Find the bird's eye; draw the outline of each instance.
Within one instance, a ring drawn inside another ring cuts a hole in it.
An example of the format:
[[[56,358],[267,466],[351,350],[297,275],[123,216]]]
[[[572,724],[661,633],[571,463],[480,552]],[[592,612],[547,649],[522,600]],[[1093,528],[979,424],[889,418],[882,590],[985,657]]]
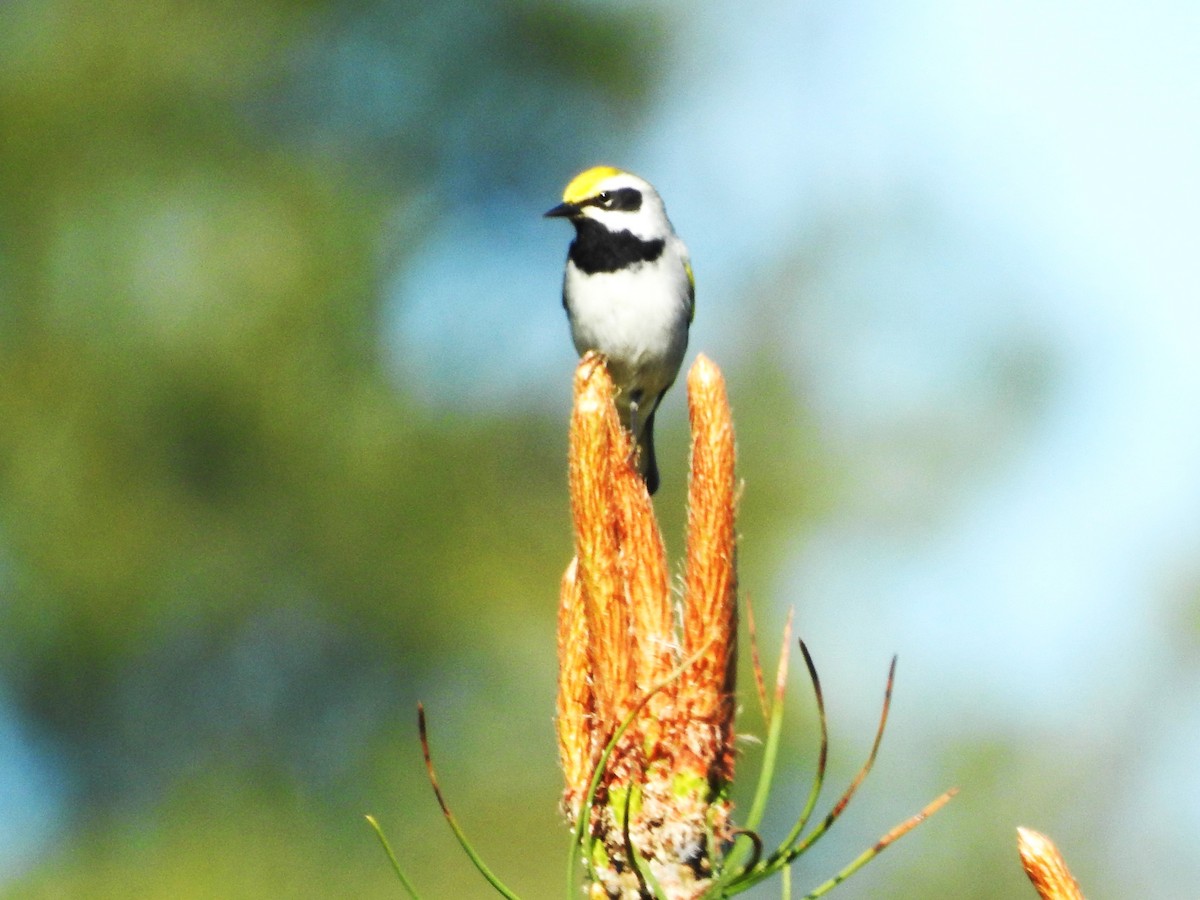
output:
[[[643,198],[641,192],[630,186],[606,192],[607,198],[606,208],[617,211],[630,212],[637,212],[641,207]]]
[[[607,191],[602,191],[597,196],[597,200],[599,204],[607,208],[611,208],[613,200],[613,197],[611,193]]]

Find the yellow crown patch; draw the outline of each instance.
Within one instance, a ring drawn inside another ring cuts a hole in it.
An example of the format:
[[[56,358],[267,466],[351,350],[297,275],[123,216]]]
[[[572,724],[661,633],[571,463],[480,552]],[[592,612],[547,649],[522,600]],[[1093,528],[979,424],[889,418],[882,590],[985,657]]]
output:
[[[579,173],[567,186],[563,195],[563,202],[568,203],[578,203],[595,195],[595,188],[599,183],[612,176],[622,174],[621,170],[611,166],[597,166]]]

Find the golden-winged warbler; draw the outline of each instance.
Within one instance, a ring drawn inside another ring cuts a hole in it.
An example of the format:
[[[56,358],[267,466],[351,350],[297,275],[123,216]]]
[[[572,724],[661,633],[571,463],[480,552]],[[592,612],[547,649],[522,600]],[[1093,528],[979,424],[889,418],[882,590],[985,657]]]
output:
[[[566,186],[562,202],[544,215],[570,219],[577,233],[569,248],[563,282],[563,304],[567,312],[574,344],[580,356],[592,349],[604,354],[617,391],[615,400],[622,423],[633,435],[638,445],[638,467],[651,495],[658,489],[659,477],[653,446],[654,416],[663,395],[671,387],[681,367],[694,310],[694,282],[688,252],[670,223],[661,198],[653,186],[637,176],[612,167],[598,165],[579,174]]]

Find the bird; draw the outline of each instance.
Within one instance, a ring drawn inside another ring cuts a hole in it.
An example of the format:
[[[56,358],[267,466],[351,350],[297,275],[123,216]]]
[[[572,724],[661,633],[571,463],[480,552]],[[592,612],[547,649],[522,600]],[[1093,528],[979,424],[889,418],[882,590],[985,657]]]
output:
[[[568,250],[562,286],[562,302],[566,311],[575,348],[581,357],[591,350],[603,354],[616,389],[615,402],[621,423],[636,441],[638,470],[652,496],[661,484],[653,442],[654,419],[661,400],[676,379],[686,351],[695,305],[694,278],[688,250],[673,228],[660,195],[647,180],[612,166],[595,166],[580,173],[567,184],[560,204],[543,214],[549,218],[567,218],[576,229]]]

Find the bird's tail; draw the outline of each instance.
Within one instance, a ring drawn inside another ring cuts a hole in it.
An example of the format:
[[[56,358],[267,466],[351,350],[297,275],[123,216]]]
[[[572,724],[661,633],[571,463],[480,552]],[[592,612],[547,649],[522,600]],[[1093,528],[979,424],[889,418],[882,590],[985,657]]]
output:
[[[639,473],[645,482],[650,495],[654,495],[659,486],[660,479],[654,450],[653,431],[655,410],[646,419],[641,428],[637,439],[638,449],[638,457],[637,462]]]

